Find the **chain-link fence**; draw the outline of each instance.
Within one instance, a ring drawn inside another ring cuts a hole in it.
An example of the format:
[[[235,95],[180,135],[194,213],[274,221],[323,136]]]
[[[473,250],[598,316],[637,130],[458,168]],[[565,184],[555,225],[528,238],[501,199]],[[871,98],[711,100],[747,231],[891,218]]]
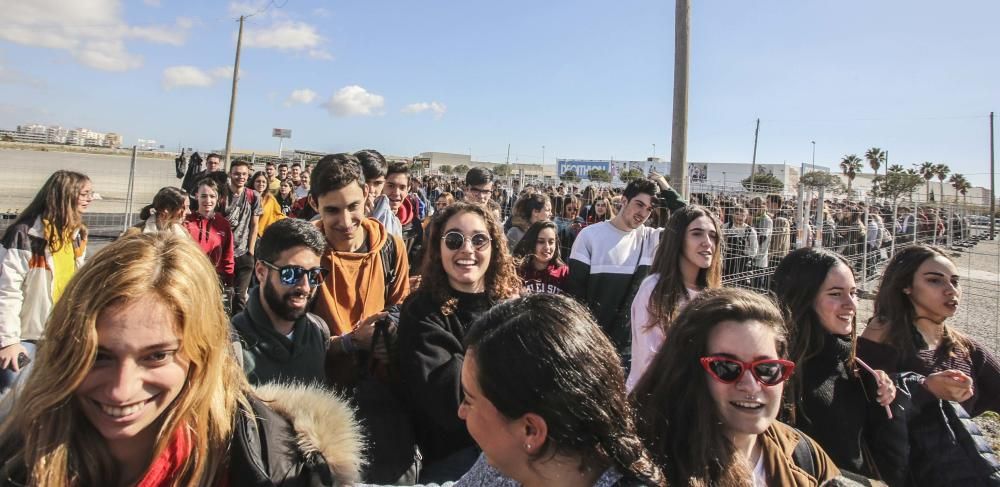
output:
[[[870,197],[848,199],[841,195],[828,196],[818,190],[804,191],[795,196],[747,192],[741,186],[723,187],[716,185],[713,191],[693,195],[692,200],[711,208],[724,224],[723,285],[747,288],[762,292],[768,289],[771,277],[782,257],[793,249],[806,246],[827,248],[844,256],[856,273],[862,298],[873,298],[887,262],[900,249],[917,244],[939,246],[950,254],[959,270],[963,289],[963,301],[958,314],[951,323],[993,350],[1000,350],[1000,256],[996,240],[989,239],[990,219],[988,204],[972,204],[961,199],[928,203],[905,200],[892,201]],[[867,319],[871,314],[871,300],[862,300],[859,318]],[[868,188],[855,188],[859,195],[869,194]]]

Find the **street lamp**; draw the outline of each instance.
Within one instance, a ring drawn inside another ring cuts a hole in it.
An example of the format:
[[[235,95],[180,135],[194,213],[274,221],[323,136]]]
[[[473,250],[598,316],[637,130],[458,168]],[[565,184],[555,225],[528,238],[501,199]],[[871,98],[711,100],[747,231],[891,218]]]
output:
[[[815,153],[816,143],[815,141],[811,141],[812,145],[812,170],[815,171]]]
[[[653,155],[652,153],[654,160],[656,157],[656,145],[654,142],[652,145],[653,151]]]
[[[542,150],[542,165],[546,164],[545,163],[545,145],[543,145],[541,146]]]

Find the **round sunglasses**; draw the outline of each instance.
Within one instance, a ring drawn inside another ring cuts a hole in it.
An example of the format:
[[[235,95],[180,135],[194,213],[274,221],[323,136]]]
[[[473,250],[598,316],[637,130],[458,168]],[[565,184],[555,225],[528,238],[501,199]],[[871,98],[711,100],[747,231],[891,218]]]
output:
[[[481,250],[491,243],[491,237],[485,233],[477,233],[468,238],[459,231],[449,231],[442,238],[446,247],[450,250],[457,251],[463,247],[466,240],[470,241],[474,250]]]
[[[267,267],[278,272],[281,283],[287,286],[293,286],[300,282],[304,275],[307,277],[310,286],[316,287],[321,285],[329,273],[327,269],[320,267],[309,269],[296,265],[288,265],[279,267],[271,263],[264,260],[258,260]]]
[[[699,359],[703,367],[716,381],[726,384],[733,384],[740,380],[746,370],[749,370],[754,379],[761,385],[766,387],[775,386],[789,379],[794,371],[795,365],[792,361],[777,359],[767,359],[750,362],[744,362],[727,357],[715,356],[710,356]]]

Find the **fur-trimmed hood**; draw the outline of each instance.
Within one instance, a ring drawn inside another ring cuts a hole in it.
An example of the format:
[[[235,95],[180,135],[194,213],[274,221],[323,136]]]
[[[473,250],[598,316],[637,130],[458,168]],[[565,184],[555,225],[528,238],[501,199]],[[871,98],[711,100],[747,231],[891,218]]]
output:
[[[230,468],[230,485],[275,485],[285,487],[300,487],[353,485],[360,480],[364,445],[360,428],[347,401],[336,394],[320,387],[300,384],[268,384],[257,387],[248,399],[252,410],[240,415],[234,427]]]
[[[363,459],[364,441],[360,425],[355,419],[354,411],[346,400],[335,393],[319,387],[296,384],[292,385],[271,383],[259,386],[255,390],[257,396],[276,412],[289,420],[296,434],[295,442],[300,452],[308,458],[315,458],[318,454],[326,462],[340,483],[352,484],[359,481]]]

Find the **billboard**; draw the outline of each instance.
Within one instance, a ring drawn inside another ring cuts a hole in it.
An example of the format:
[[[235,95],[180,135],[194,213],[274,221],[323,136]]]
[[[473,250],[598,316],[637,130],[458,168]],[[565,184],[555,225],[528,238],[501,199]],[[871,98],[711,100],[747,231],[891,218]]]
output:
[[[272,131],[272,137],[283,138],[291,138],[291,129],[274,128]]]
[[[702,182],[707,181],[708,177],[708,165],[704,163],[690,163],[688,167],[688,173],[690,181],[695,182]]]
[[[568,171],[574,171],[579,178],[586,178],[589,171],[596,169],[600,169],[611,172],[611,161],[605,160],[586,160],[564,159],[557,159],[557,173],[560,177]]]

